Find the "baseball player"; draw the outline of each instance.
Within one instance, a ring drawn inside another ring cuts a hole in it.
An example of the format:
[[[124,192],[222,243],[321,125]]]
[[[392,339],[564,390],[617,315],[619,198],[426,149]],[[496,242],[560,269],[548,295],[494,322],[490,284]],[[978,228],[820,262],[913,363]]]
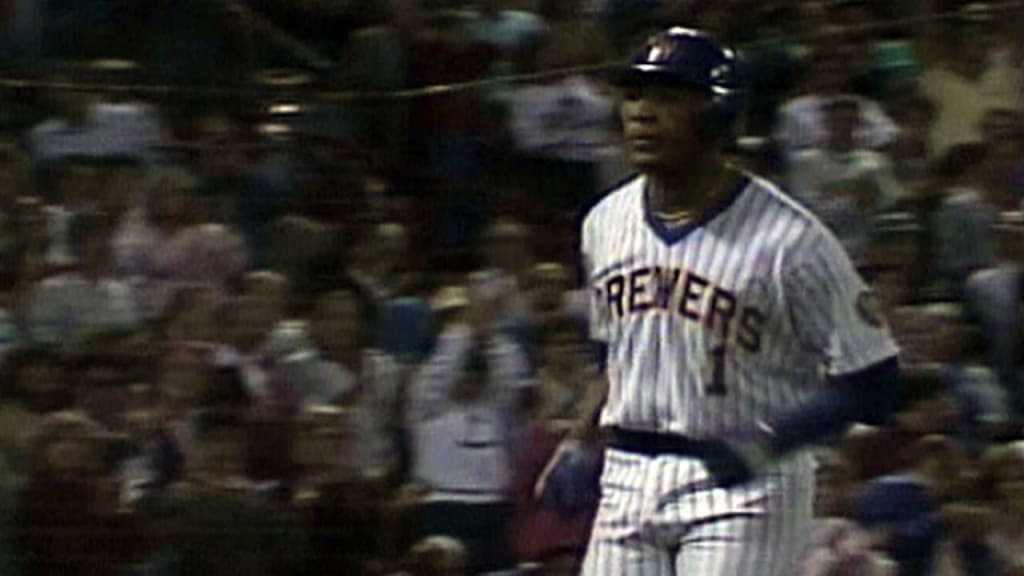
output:
[[[607,390],[598,418],[606,443],[600,502],[583,569],[586,575],[632,575],[769,576],[789,573],[804,547],[812,512],[813,466],[807,446],[840,434],[851,422],[884,423],[898,395],[897,349],[875,300],[835,238],[811,214],[767,182],[731,166],[722,154],[743,104],[735,54],[703,32],[674,27],[650,39],[621,76],[621,115],[631,157],[640,174],[606,195],[584,217],[581,234],[583,265],[592,296],[592,334],[605,347]],[[569,439],[553,458],[548,471],[555,470],[574,445]],[[536,487],[540,495],[550,488],[545,473]]]

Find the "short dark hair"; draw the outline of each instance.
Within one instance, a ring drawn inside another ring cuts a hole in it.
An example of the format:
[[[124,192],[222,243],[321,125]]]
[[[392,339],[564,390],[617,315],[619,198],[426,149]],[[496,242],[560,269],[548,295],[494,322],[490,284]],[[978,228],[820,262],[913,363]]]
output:
[[[827,113],[843,111],[860,112],[860,102],[855,96],[843,94],[845,95],[839,95],[828,100],[825,105],[825,110]]]

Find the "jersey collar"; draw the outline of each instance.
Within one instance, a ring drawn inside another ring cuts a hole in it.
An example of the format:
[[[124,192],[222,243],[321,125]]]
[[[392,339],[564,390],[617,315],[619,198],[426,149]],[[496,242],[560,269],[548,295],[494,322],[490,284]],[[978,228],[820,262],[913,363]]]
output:
[[[741,172],[733,188],[724,193],[704,212],[685,224],[678,226],[669,226],[651,209],[649,201],[649,187],[647,178],[643,180],[642,198],[644,217],[648,226],[665,244],[670,245],[677,243],[685,238],[693,231],[705,225],[727,209],[733,204],[750,182],[749,176]]]

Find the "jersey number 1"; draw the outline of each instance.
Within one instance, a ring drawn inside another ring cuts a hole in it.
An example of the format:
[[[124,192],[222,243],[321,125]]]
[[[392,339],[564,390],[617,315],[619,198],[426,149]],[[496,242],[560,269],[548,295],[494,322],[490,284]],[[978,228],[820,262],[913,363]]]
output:
[[[726,353],[726,348],[725,344],[717,344],[710,349],[710,352],[712,364],[711,377],[706,389],[706,394],[714,396],[724,396],[727,392],[725,381]]]

